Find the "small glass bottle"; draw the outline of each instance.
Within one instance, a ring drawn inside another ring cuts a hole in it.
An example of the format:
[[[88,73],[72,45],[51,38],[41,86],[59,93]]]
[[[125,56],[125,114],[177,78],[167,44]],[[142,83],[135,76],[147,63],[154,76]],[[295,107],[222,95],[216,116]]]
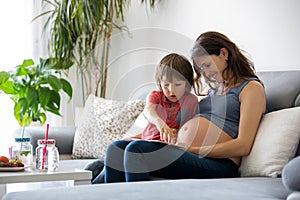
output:
[[[57,170],[58,166],[59,158],[59,152],[56,146],[55,145],[55,140],[53,139],[47,139],[49,140],[43,139],[41,139],[37,141],[37,143],[38,145],[36,149],[36,169],[40,170],[41,171],[47,171],[52,172],[56,170]]]
[[[12,153],[12,159],[15,159],[16,161],[21,160],[24,165],[27,166],[32,165],[33,153],[33,148],[30,142],[30,138],[15,138],[15,145],[13,146]]]

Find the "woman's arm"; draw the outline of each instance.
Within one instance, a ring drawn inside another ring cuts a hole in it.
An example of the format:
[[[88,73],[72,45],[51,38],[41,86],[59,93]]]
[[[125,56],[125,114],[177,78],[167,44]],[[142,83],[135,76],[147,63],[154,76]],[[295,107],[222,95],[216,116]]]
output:
[[[249,154],[251,150],[262,116],[266,109],[266,99],[265,92],[263,86],[259,82],[255,81],[250,81],[245,87],[242,91],[240,95],[240,114],[239,133],[237,138],[233,139],[210,146],[196,147],[191,147],[187,150],[203,156],[218,158],[227,158],[244,156]]]

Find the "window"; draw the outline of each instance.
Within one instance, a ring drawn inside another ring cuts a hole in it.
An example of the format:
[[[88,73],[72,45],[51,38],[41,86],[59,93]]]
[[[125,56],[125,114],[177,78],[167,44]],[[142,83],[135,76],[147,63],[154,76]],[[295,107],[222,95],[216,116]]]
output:
[[[32,29],[33,25],[31,22],[33,13],[32,11],[33,5],[26,0],[12,0],[8,1],[2,1],[2,10],[0,13],[0,22],[1,26],[0,39],[0,51],[1,55],[0,64],[0,71],[12,69],[15,66],[22,63],[23,59],[33,58],[33,44]],[[0,155],[8,155],[8,149],[9,145],[13,143],[12,138],[12,134],[15,129],[19,127],[19,126],[13,115],[13,102],[10,100],[8,95],[1,93],[0,98]]]

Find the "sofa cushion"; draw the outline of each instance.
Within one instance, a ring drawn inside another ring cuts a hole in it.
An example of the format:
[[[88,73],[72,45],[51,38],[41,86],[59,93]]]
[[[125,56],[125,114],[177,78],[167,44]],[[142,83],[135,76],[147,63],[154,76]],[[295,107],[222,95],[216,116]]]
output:
[[[90,95],[87,100],[82,114],[81,119],[75,133],[74,140],[73,150],[72,155],[74,159],[83,158],[95,158],[104,157],[105,153],[107,147],[112,141],[117,140],[122,138],[127,130],[131,127],[138,115],[144,110],[145,102],[141,100],[120,101],[100,98],[93,95]]]
[[[300,70],[295,71],[272,71],[258,72],[257,74],[264,84],[266,92],[268,107],[269,112],[292,107],[300,106],[300,90],[299,92],[300,84]]]
[[[58,148],[60,154],[60,159],[62,158],[61,157],[65,157],[64,154],[70,154],[71,157],[71,154],[73,145],[73,141],[75,129],[76,128],[72,126],[68,127],[54,127],[50,126],[49,131],[49,138],[51,139],[55,139],[56,141],[56,145]],[[31,143],[33,147],[33,152],[35,155],[35,150],[37,146],[37,140],[40,139],[44,139],[45,137],[46,126],[30,126],[25,128],[24,137],[28,137],[31,139]],[[20,137],[22,134],[23,128],[19,128],[14,131],[13,136],[14,137]]]
[[[148,122],[143,113],[141,113],[137,118],[134,123],[127,132],[126,131],[125,137],[131,137],[143,132],[143,131],[147,125],[148,123]]]
[[[242,158],[240,169],[241,176],[267,176],[276,177],[280,175],[282,170],[284,166],[289,160],[293,158],[296,152],[299,141],[300,135],[300,107],[295,107],[272,112],[265,115],[259,127],[257,135],[251,151],[249,155]]]
[[[300,156],[298,156],[287,163],[284,167],[282,173],[282,179],[284,186],[288,189],[296,191],[296,190],[300,191],[300,175],[299,171],[300,167]]]

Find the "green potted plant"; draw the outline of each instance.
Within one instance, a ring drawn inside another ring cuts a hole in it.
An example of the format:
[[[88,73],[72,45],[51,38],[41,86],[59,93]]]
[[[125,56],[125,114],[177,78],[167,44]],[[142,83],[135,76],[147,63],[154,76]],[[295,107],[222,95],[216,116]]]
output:
[[[20,126],[28,126],[31,122],[36,121],[43,124],[47,121],[46,112],[50,112],[55,114],[61,116],[59,109],[60,109],[61,92],[66,93],[71,100],[72,96],[72,88],[70,83],[65,79],[60,77],[60,71],[54,69],[56,61],[52,58],[45,59],[40,59],[39,64],[35,64],[32,59],[24,60],[22,64],[17,66],[11,71],[0,71],[0,90],[9,95],[14,103],[14,115]]]
[[[49,9],[37,16],[34,20],[43,16],[48,16],[43,30],[49,31],[49,38],[48,45],[50,56],[55,57],[59,68],[67,71],[72,66],[76,66],[79,73],[79,79],[82,84],[82,90],[83,103],[89,94],[94,93],[96,96],[105,97],[106,81],[107,77],[108,63],[110,43],[110,39],[114,29],[119,31],[128,30],[124,24],[124,11],[131,2],[128,0],[88,0],[84,1],[68,0],[41,0]],[[149,5],[153,8],[157,0],[141,0],[142,4]],[[95,88],[91,87],[94,83]]]

